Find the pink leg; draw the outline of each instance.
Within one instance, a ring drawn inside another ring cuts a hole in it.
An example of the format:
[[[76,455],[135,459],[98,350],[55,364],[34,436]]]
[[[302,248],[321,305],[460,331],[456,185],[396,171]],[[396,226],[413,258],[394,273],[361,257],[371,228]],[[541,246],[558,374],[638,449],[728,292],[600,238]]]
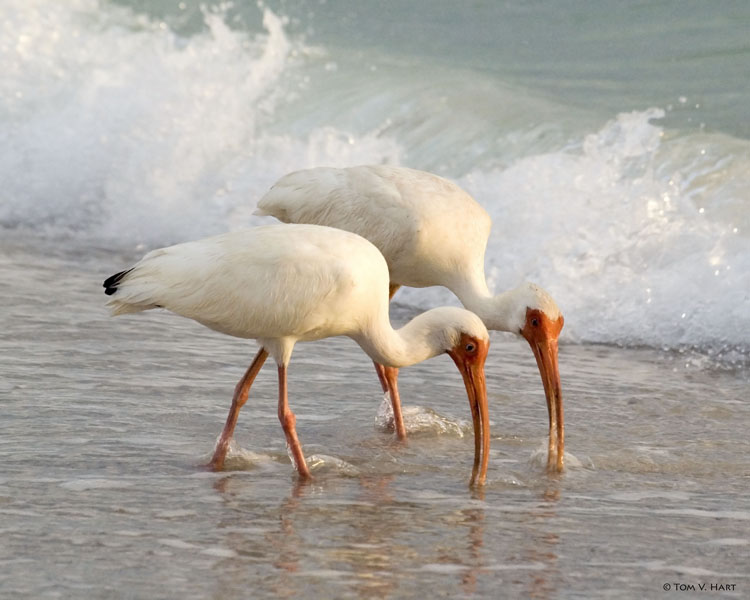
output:
[[[384,392],[388,392],[390,396],[394,417],[394,428],[398,438],[402,440],[406,438],[406,431],[401,408],[400,397],[397,384],[398,378],[398,369],[393,367],[386,367],[373,361],[377,373]]]
[[[389,392],[388,382],[385,375],[385,367],[377,362],[373,361],[374,366],[380,382],[383,392]]]
[[[227,418],[226,423],[216,447],[214,454],[208,465],[209,468],[215,471],[220,471],[223,467],[230,442],[236,425],[240,410],[247,400],[249,390],[254,380],[264,363],[268,355],[263,347],[258,352],[248,369],[236,386],[230,410]]]
[[[296,468],[301,478],[306,479],[310,478],[310,473],[305,460],[296,432],[296,418],[293,412],[289,408],[287,394],[287,383],[286,366],[278,366],[279,392],[278,415],[285,434],[288,445],[292,453]]]
[[[397,385],[398,375],[398,368],[386,367],[378,363],[373,361],[383,392],[388,392],[390,396],[391,400],[394,417],[394,428],[398,438],[402,440],[406,438],[406,432],[401,407],[400,398]],[[400,285],[391,283],[389,286],[389,302],[400,287]]]
[[[406,439],[406,431],[402,414],[400,398],[398,390],[398,368],[390,367],[383,367],[385,377],[388,383],[394,416],[394,426],[398,439],[402,440]]]

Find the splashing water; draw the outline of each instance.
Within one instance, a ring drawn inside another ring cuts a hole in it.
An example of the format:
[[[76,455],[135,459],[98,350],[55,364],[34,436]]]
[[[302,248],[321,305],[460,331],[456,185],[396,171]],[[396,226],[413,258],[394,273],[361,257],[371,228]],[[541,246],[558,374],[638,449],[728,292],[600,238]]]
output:
[[[396,147],[389,141],[381,142],[365,135],[355,147],[349,134],[323,125],[301,140],[267,130],[278,103],[295,96],[295,67],[304,48],[284,33],[284,20],[268,9],[263,10],[264,33],[253,36],[229,29],[221,13],[204,10],[205,31],[185,39],[164,26],[120,9],[101,11],[93,0],[76,0],[75,6],[40,7],[20,2],[2,26],[6,37],[19,39],[19,44],[1,46],[0,64],[11,65],[0,92],[5,108],[0,121],[13,123],[0,154],[0,180],[7,183],[0,209],[0,226],[93,238],[102,243],[155,244],[192,238],[224,230],[227,224],[250,214],[247,198],[257,198],[281,173],[296,167],[301,157],[334,156],[340,161],[378,160]]]
[[[407,434],[449,435],[461,438],[471,431],[472,425],[466,421],[443,416],[429,408],[418,406],[406,406],[401,408]],[[392,407],[389,395],[386,391],[379,407],[375,419],[376,428],[386,431],[394,431],[394,420]]]
[[[737,193],[737,180],[733,177],[718,180],[711,175],[728,168],[750,184],[747,173],[739,173],[738,165],[750,166],[750,145],[734,142],[733,154],[726,156],[727,141],[710,137],[665,139],[664,129],[652,122],[665,116],[663,110],[653,109],[641,112],[624,113],[564,151],[522,158],[505,170],[472,172],[458,181],[484,205],[494,220],[486,257],[488,275],[497,289],[508,289],[524,279],[540,283],[554,295],[567,319],[562,339],[682,349],[696,348],[730,360],[742,359],[750,349],[746,332],[750,322],[750,241],[738,225],[748,200]],[[398,298],[425,306],[451,300],[443,290],[405,290]]]
[[[256,469],[260,468],[267,469],[274,460],[270,455],[258,453],[244,448],[233,438],[229,444],[223,468],[226,471],[239,471]],[[217,444],[220,438],[221,437],[217,437]],[[206,462],[211,458],[208,456]]]
[[[548,443],[545,439],[537,448],[533,450],[529,456],[528,464],[538,470],[542,470],[546,472],[548,460]],[[564,460],[565,470],[576,469],[580,469],[584,468],[584,463],[586,469],[594,469],[595,466],[589,458],[582,460],[568,451],[564,451]]]
[[[352,464],[336,457],[323,454],[314,454],[306,458],[306,462],[311,472],[317,474],[330,471],[334,472],[339,475],[350,477],[355,477],[360,475],[360,471]]]

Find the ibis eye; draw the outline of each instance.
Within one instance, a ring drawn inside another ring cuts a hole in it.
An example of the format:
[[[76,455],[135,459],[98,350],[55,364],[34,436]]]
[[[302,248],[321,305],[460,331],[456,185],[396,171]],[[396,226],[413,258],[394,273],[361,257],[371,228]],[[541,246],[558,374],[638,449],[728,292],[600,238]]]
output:
[[[476,348],[476,346],[472,343],[467,343],[465,347],[465,350],[468,352],[473,352]]]

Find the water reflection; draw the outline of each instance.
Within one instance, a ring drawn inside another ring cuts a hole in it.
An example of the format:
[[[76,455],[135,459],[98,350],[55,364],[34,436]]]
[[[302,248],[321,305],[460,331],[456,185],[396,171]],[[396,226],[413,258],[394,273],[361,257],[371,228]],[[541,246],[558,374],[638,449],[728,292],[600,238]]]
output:
[[[354,523],[352,534],[345,544],[350,565],[356,575],[355,587],[359,598],[386,598],[398,589],[398,578],[394,576],[394,561],[403,549],[393,544],[393,538],[403,526],[397,519],[392,518],[395,513],[391,508],[394,504],[392,486],[394,475],[360,477],[359,481],[360,489],[357,499],[362,504]],[[387,518],[381,518],[384,512]]]
[[[278,530],[268,531],[264,536],[267,550],[270,554],[271,563],[276,569],[275,576],[269,581],[270,591],[278,598],[294,598],[302,595],[299,586],[300,580],[294,576],[300,569],[301,551],[304,547],[304,540],[297,532],[295,526],[295,514],[306,494],[312,493],[312,482],[308,481],[303,482],[295,479],[290,494],[282,503],[279,508],[279,517]]]
[[[465,593],[473,595],[476,591],[478,577],[485,565],[483,559],[482,550],[484,539],[485,517],[485,510],[482,508],[472,508],[461,511],[464,516],[463,522],[468,528],[468,539],[467,548],[469,559],[469,564],[467,569],[461,577],[461,587]],[[485,498],[485,489],[478,489],[472,490],[472,499],[484,502]]]
[[[540,498],[541,501],[520,520],[521,525],[526,534],[525,538],[529,542],[523,547],[522,560],[528,564],[538,564],[542,567],[538,570],[529,570],[526,585],[527,597],[542,600],[555,596],[560,584],[560,572],[556,548],[560,543],[560,536],[549,529],[554,526],[557,515],[557,504],[560,499],[560,490],[557,484],[545,489]]]
[[[253,479],[234,474],[216,479],[213,486],[226,510],[221,510],[217,528],[225,531],[222,546],[229,550],[233,555],[217,562],[213,568],[217,573],[217,588],[213,597],[219,599],[254,597],[257,593],[278,598],[294,598],[303,596],[305,580],[296,576],[308,544],[296,531],[295,516],[305,496],[311,493],[312,483],[295,481],[288,496],[274,509],[270,507],[262,478]]]
[[[257,499],[255,493],[263,484],[245,477],[233,475],[217,479],[213,486],[228,509],[218,526],[226,530],[223,544],[235,554],[222,560],[214,567],[220,570],[216,598],[231,598],[250,586],[281,598],[315,596],[317,590],[345,590],[362,599],[382,599],[418,593],[421,585],[446,585],[473,596],[481,587],[478,583],[483,575],[494,576],[488,569],[484,538],[487,523],[483,490],[472,491],[464,498],[446,498],[404,501],[397,475],[362,475],[357,478],[317,478],[309,483],[293,482],[287,496],[279,504]],[[470,504],[465,508],[457,508],[461,503]]]

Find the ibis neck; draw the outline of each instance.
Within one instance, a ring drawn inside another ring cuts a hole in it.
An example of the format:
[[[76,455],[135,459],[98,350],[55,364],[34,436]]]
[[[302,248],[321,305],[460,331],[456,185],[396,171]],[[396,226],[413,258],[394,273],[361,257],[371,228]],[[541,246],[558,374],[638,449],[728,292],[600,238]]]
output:
[[[431,310],[417,316],[399,329],[394,330],[387,319],[372,327],[362,334],[354,338],[361,347],[375,362],[392,367],[404,367],[424,361],[443,352],[443,347],[436,332],[440,330],[436,321],[437,315]]]
[[[463,280],[450,288],[457,296],[465,308],[475,313],[484,323],[489,330],[506,331],[512,331],[516,334],[515,326],[511,324],[512,313],[515,305],[511,296],[513,290],[494,295],[489,291],[483,274],[483,275]]]

